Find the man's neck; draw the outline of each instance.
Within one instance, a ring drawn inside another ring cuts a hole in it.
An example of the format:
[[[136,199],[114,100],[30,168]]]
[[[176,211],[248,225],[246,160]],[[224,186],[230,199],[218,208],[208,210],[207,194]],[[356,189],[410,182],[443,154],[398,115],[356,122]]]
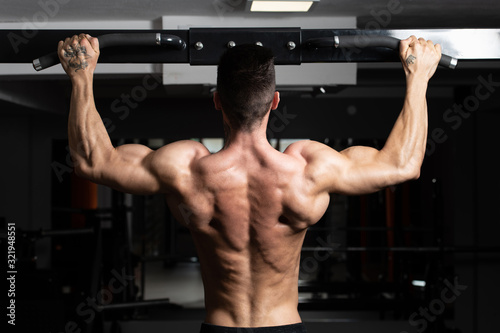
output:
[[[248,131],[236,130],[232,129],[228,124],[225,124],[226,134],[226,141],[224,149],[234,148],[239,149],[246,149],[262,147],[271,147],[267,139],[266,135],[267,127],[267,123],[264,118],[264,120],[259,126],[252,129]]]

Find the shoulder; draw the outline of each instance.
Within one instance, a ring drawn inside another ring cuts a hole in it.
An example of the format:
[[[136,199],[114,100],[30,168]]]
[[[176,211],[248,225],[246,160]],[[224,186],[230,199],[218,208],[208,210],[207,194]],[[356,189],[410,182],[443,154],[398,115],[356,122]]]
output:
[[[199,160],[205,156],[210,155],[210,153],[207,148],[200,143],[190,140],[182,140],[165,145],[154,152],[154,156],[152,160],[153,168],[158,176],[165,182],[174,186],[178,179],[186,176],[190,176],[192,172],[192,166]]]
[[[157,158],[161,160],[168,159],[169,161],[173,161],[177,163],[182,162],[186,162],[190,163],[195,160],[211,154],[203,144],[192,140],[181,140],[166,145],[158,149],[155,154]]]
[[[305,140],[296,142],[288,147],[286,153],[293,155],[303,160],[305,165],[304,174],[306,178],[316,185],[320,192],[330,188],[333,183],[336,182],[339,177],[345,169],[347,165],[345,156],[341,153],[325,144],[311,140]]]
[[[329,155],[338,153],[337,151],[326,145],[317,141],[309,140],[302,140],[294,143],[287,147],[284,153],[288,155],[303,159],[308,163],[312,162],[317,159]]]

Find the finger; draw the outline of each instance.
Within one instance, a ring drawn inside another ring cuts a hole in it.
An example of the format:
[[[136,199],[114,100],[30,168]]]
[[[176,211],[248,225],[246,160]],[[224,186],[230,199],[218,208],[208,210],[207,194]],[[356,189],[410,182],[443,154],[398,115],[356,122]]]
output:
[[[434,46],[437,52],[440,54],[442,53],[442,48],[440,44],[435,44]]]
[[[64,54],[66,52],[72,52],[73,49],[72,44],[73,38],[71,37],[69,37],[65,39],[63,43],[61,40],[58,45],[58,50],[60,45],[61,52]]]
[[[71,38],[67,37],[66,39],[65,37],[63,48],[67,48],[67,47],[71,41]]]
[[[87,39],[88,39],[94,51],[99,54],[100,50],[99,49],[99,42],[98,38],[91,37],[90,35],[87,35]]]
[[[79,42],[81,46],[88,47],[90,47],[90,43],[86,37],[86,35],[82,34],[80,34],[78,38],[79,38]]]
[[[99,52],[99,43],[97,38],[92,37],[88,34],[85,34],[83,35],[86,40],[89,44],[90,46],[94,51],[94,52],[98,54]]]
[[[407,45],[408,45],[415,40],[416,40],[416,37],[413,35],[412,35],[406,39],[401,41],[403,43]]]
[[[411,43],[417,38],[413,35],[407,38],[408,39],[402,40],[400,42],[400,52],[405,52],[411,45]]]
[[[61,40],[61,41],[58,42],[57,51],[57,53],[60,59],[64,56],[65,52],[64,45],[65,47],[65,42]]]
[[[77,35],[74,35],[71,39],[69,44],[71,45],[68,45],[74,48],[76,48],[79,44],[80,41]]]

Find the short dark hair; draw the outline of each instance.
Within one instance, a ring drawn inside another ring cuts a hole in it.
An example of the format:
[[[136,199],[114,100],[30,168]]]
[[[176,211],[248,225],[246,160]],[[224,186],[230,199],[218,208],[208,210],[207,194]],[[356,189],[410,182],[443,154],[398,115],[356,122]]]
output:
[[[275,79],[274,56],[271,50],[264,47],[251,44],[242,44],[227,50],[222,56],[218,67],[217,78],[217,90],[220,97],[222,109],[231,125],[234,129],[246,131],[252,130],[254,126],[260,123],[267,112],[268,112],[272,102],[275,90]]]

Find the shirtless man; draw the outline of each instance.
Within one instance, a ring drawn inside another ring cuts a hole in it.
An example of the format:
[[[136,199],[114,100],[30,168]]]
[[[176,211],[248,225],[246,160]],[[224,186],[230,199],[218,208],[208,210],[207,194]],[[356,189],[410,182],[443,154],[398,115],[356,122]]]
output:
[[[206,317],[200,332],[236,332],[242,327],[251,327],[253,332],[306,332],[297,310],[299,262],[303,240],[307,229],[321,218],[329,203],[329,192],[356,195],[374,192],[391,185],[418,178],[425,151],[427,132],[426,88],[429,80],[435,72],[441,53],[440,45],[413,36],[400,42],[400,54],[406,77],[407,90],[404,105],[384,146],[380,151],[370,147],[354,146],[339,152],[315,141],[300,141],[289,146],[283,154],[276,150],[266,141],[266,129],[270,112],[278,107],[279,93],[275,91],[275,78],[273,56],[266,48],[255,46],[241,46],[231,49],[222,57],[218,70],[217,91],[214,95],[215,108],[222,111],[227,138],[226,144],[220,152],[212,154],[201,144],[193,141],[182,141],[169,144],[155,151],[141,145],[124,145],[114,148],[94,103],[92,82],[99,54],[98,39],[82,34],[59,42],[58,51],[62,66],[73,82],[68,129],[71,152],[78,175],[121,191],[134,194],[163,194],[176,219],[189,228],[198,251],[205,291]]]

